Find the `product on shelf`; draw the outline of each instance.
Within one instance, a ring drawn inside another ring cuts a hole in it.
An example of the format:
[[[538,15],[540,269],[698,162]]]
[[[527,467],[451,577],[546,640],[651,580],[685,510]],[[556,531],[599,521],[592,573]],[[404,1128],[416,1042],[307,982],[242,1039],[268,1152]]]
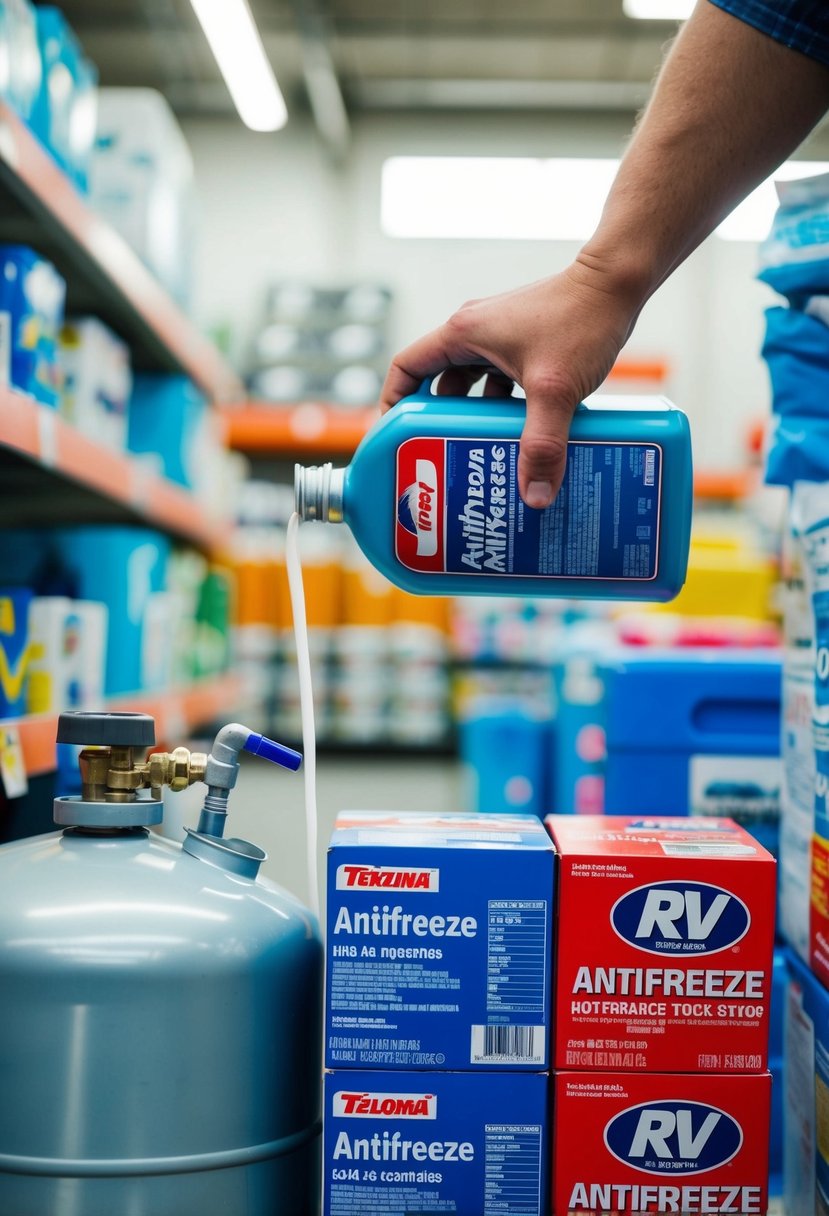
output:
[[[742,1216],[766,1216],[767,1184],[770,1081],[768,1074],[749,1076],[713,1076],[615,1072],[597,1073],[569,1071],[555,1075],[553,1102],[553,1210],[556,1216],[579,1213],[666,1212],[738,1213]]]
[[[129,410],[128,444],[130,451],[152,461],[163,475],[191,489],[199,481],[201,460],[204,454],[207,405],[203,395],[187,377],[160,373],[140,373],[135,376]]]
[[[390,291],[369,284],[343,289],[328,289],[288,283],[272,288],[269,298],[266,322],[253,343],[256,366],[250,382],[251,393],[267,402],[291,404],[311,400],[327,401],[343,407],[365,406],[377,402],[388,357],[386,324],[391,300]]]
[[[40,92],[42,76],[42,64],[38,43],[37,24],[34,7],[26,0],[3,0],[0,4],[0,96],[27,122],[31,121],[33,108]]]
[[[190,151],[169,104],[159,92],[144,88],[106,88],[99,90],[98,121],[90,172],[90,201],[97,212],[119,232],[178,302],[186,307],[190,299],[194,229],[193,200],[193,167]]]
[[[42,403],[54,407],[60,403],[61,375],[58,350],[58,335],[63,319],[65,283],[52,264],[25,245],[0,245],[0,382],[29,394]]]
[[[548,1078],[545,1074],[486,1076],[450,1072],[430,1073],[366,1071],[356,1072],[335,1071],[325,1074],[323,1170],[323,1216],[353,1216],[374,1211],[383,1216],[406,1216],[413,1212],[496,1212],[503,1216],[541,1216],[547,1210]]]
[[[108,327],[93,316],[66,320],[60,332],[60,359],[63,375],[63,383],[60,407],[61,413],[82,433],[116,450],[124,450],[127,445],[128,410],[132,387],[129,349]]]
[[[338,816],[328,854],[326,1066],[330,1068],[544,1070],[549,1059],[553,848],[541,824],[531,816],[432,816],[420,813],[353,812]]]
[[[80,44],[59,8],[39,5],[36,10],[37,32],[42,68],[40,89],[31,113],[31,125],[36,133],[77,187],[86,193],[96,125],[98,71],[84,54]]]
[[[557,850],[558,933],[555,982],[555,1067],[559,1069],[597,1069],[714,1074],[762,1072],[767,1068],[774,933],[775,862],[753,837],[727,818],[694,822],[680,818],[555,816],[546,819]]]
[[[29,611],[33,595],[29,588],[0,588],[0,718],[21,715],[25,710],[26,682],[34,656],[35,650],[30,638],[29,625]]]
[[[549,721],[538,717],[513,702],[488,699],[476,706],[474,702],[461,719],[459,730],[459,742],[468,790],[467,803],[474,812],[496,814],[521,812],[542,817],[548,812],[547,775],[551,726]]]
[[[35,651],[29,675],[26,711],[32,714],[55,713],[71,708],[86,709],[100,708],[104,693],[104,676],[107,645],[108,611],[105,603],[83,600],[73,600],[65,596],[46,596],[33,598],[29,613],[30,635]]]
[[[829,992],[802,962],[788,953],[789,981],[785,1015],[784,1110],[784,1205],[787,1216],[810,1216],[825,1209],[829,1201],[829,1160],[826,1150],[829,1129]]]
[[[779,845],[781,771],[780,752],[781,711],[780,707],[781,663],[776,651],[718,650],[615,650],[600,662],[599,676],[604,687],[604,712],[607,749],[604,811],[608,814],[718,816],[736,819],[776,856]]]

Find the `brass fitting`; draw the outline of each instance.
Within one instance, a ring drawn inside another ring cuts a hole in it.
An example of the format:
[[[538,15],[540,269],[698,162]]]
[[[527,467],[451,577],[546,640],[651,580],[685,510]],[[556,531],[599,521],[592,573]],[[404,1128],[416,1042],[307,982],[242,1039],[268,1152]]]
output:
[[[169,753],[154,753],[148,759],[146,767],[147,771],[147,783],[151,787],[167,786],[174,792],[180,791],[195,783],[204,779],[207,757],[204,753],[191,753],[185,747],[180,747]]]
[[[82,796],[85,801],[125,802],[134,800],[138,790],[150,788],[154,797],[160,796],[161,787],[166,786],[176,793],[205,778],[207,756],[203,753],[190,753],[188,749],[180,747],[169,753],[153,753],[144,762],[134,763],[132,748],[118,747],[88,747],[80,753],[79,761],[82,783]]]

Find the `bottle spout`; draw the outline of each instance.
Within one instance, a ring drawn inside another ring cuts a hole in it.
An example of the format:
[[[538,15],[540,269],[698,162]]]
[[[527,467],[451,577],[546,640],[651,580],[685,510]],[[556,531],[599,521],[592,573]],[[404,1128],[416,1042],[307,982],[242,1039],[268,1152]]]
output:
[[[309,466],[295,465],[294,494],[294,504],[295,510],[301,520],[315,520],[332,523],[342,523],[344,518],[343,505],[345,468],[334,468],[330,462],[320,466]]]

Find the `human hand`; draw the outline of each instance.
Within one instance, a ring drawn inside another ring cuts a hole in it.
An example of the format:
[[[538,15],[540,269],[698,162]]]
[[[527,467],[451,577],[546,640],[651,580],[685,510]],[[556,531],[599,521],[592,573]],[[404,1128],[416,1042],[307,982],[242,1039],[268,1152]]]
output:
[[[577,405],[603,382],[634,325],[641,303],[611,281],[598,266],[577,259],[565,272],[509,292],[464,304],[447,322],[400,352],[391,363],[380,397],[383,413],[417,389],[425,378],[442,373],[437,392],[442,395],[463,395],[486,373],[485,396],[508,396],[516,382],[526,393],[526,420],[521,439],[518,468],[519,490],[527,506],[541,509],[548,506],[558,492],[564,473],[570,424]]]

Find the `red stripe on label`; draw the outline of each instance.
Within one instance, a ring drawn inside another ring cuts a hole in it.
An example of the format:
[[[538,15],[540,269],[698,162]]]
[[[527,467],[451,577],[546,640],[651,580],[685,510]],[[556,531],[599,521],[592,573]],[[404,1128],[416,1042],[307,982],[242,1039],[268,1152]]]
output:
[[[426,572],[445,572],[445,462],[446,440],[419,437],[405,441],[397,450],[395,538],[395,549],[398,560],[409,569]]]

